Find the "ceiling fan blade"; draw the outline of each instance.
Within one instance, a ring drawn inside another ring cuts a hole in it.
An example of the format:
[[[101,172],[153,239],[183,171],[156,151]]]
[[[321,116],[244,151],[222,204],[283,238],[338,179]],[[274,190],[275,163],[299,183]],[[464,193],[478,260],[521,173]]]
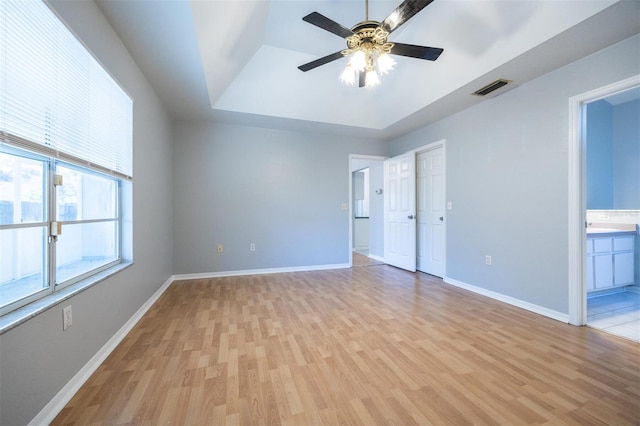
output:
[[[405,0],[381,23],[380,27],[389,33],[393,32],[396,29],[432,2],[434,0]]]
[[[410,57],[427,60],[434,61],[438,58],[443,51],[443,48],[437,48],[414,45],[408,44],[398,43],[394,43],[394,45],[389,53],[397,55]]]
[[[305,64],[298,67],[301,71],[305,72],[315,68],[333,61],[345,57],[340,51],[334,53]]]
[[[351,36],[354,34],[351,30],[324,16],[317,12],[313,12],[308,15],[302,18],[305,21],[325,30],[344,38]]]

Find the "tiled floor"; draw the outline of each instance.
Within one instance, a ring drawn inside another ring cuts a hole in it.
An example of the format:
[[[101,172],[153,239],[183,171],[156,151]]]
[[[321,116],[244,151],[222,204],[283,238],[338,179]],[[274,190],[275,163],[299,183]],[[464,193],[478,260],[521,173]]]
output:
[[[636,341],[640,341],[640,293],[627,291],[613,294],[591,297],[587,299],[587,324],[592,327]]]

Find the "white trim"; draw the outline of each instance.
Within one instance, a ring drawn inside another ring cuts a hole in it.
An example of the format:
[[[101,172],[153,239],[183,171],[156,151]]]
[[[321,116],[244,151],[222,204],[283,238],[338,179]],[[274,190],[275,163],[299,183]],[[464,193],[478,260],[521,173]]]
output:
[[[583,141],[584,132],[583,105],[601,99],[616,93],[640,86],[640,75],[636,75],[627,79],[569,98],[569,134],[568,157],[568,301],[569,323],[575,325],[585,325],[587,320],[586,303],[586,290],[584,281],[585,269],[586,238],[584,230],[586,219],[586,151]]]
[[[368,256],[370,259],[382,262],[384,262],[384,257],[374,255],[370,254]]]
[[[259,269],[247,270],[226,271],[173,275],[172,280],[180,280],[199,279],[214,278],[238,276],[258,275],[267,274],[313,271],[348,268],[352,265],[346,263],[336,264],[319,265],[294,267]]]
[[[570,317],[566,314],[537,305],[499,293],[479,287],[456,280],[445,276],[444,282],[451,285],[500,301],[552,319],[567,323]]]
[[[71,379],[45,406],[29,423],[29,425],[34,425],[50,424],[76,393],[140,320],[143,316],[160,297],[172,283],[175,278],[171,277],[134,313],[134,314],[106,343]]]

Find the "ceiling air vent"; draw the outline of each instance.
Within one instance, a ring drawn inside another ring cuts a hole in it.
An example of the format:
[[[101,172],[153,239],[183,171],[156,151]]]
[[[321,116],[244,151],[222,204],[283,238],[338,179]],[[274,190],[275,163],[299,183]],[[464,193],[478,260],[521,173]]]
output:
[[[472,93],[473,95],[480,96],[485,96],[490,93],[510,83],[512,81],[504,79],[503,79],[499,79],[491,83]]]

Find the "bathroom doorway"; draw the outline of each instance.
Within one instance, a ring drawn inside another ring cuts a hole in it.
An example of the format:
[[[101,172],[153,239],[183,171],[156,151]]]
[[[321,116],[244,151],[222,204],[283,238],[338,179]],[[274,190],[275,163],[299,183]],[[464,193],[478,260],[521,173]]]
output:
[[[570,251],[580,251],[570,255],[570,323],[578,325],[585,325],[640,342],[640,236],[638,232],[640,224],[640,128],[636,122],[640,112],[640,79],[636,77],[572,98],[572,146],[571,165],[576,167],[570,177],[570,198]]]

